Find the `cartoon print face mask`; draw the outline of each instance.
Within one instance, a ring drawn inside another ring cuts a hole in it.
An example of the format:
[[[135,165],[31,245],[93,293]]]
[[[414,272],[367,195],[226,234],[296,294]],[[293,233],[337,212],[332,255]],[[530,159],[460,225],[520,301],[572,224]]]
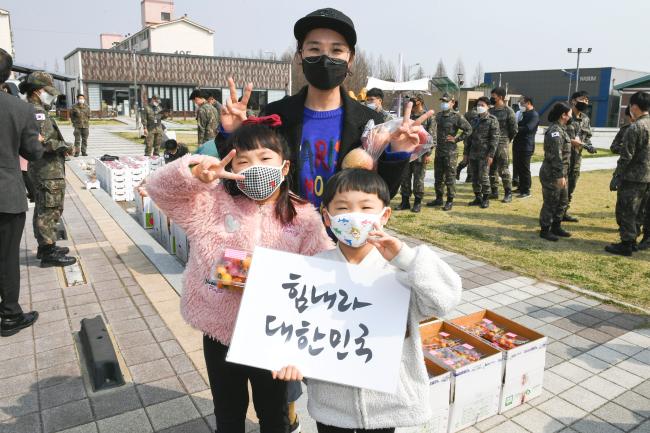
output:
[[[260,201],[269,198],[280,186],[284,180],[283,170],[285,163],[278,167],[268,166],[262,165],[258,165],[247,168],[238,173],[245,176],[245,180],[239,180],[236,182],[237,186],[245,195],[254,200]]]
[[[387,208],[384,208],[379,214],[371,214],[358,212],[346,213],[333,216],[328,213],[331,224],[331,230],[340,241],[351,247],[356,248],[360,247],[366,244],[370,232],[374,230],[374,224],[381,225],[380,221]]]

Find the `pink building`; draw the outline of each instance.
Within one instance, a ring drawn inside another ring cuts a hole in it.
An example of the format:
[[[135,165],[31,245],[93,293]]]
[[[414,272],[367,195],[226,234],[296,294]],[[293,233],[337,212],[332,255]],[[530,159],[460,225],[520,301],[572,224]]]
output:
[[[141,0],[141,11],[142,27],[144,28],[153,25],[171,21],[173,17],[174,8],[174,4],[173,0]]]
[[[114,45],[122,41],[124,38],[122,35],[118,34],[106,33],[102,33],[104,34],[100,34],[100,47],[103,49],[113,49]]]

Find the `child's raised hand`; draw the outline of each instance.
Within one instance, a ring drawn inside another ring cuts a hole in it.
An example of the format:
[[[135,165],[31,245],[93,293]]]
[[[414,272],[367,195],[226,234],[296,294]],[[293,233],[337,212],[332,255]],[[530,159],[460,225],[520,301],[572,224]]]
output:
[[[238,101],[236,85],[232,77],[228,77],[228,84],[230,91],[230,98],[226,100],[221,109],[220,118],[220,122],[223,129],[228,133],[235,131],[247,117],[246,113],[247,109],[247,105],[251,96],[253,89],[252,83],[247,84],[244,89],[241,101]]]
[[[303,375],[302,374],[297,367],[293,366],[287,366],[278,371],[272,371],[272,375],[273,379],[288,381],[299,381],[303,379]]]
[[[402,247],[402,241],[395,237],[387,234],[380,227],[375,224],[374,230],[370,232],[367,242],[375,247],[387,261],[391,261],[400,251]]]
[[[221,160],[211,156],[203,156],[200,158],[193,157],[191,161],[197,163],[196,165],[192,167],[192,174],[204,183],[209,183],[217,179],[223,179],[242,180],[246,177],[242,175],[233,173],[224,169],[236,155],[236,150],[233,149]]]

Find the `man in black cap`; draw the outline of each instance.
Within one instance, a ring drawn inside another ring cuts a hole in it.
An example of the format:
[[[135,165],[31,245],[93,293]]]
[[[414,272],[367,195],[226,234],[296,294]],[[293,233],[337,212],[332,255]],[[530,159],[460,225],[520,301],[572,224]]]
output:
[[[372,88],[366,92],[366,106],[372,109],[381,114],[384,118],[384,122],[391,120],[395,117],[392,114],[383,108],[384,93],[381,89],[377,88]]]
[[[185,155],[189,152],[188,148],[182,143],[177,143],[177,141],[173,139],[168,139],[164,144],[164,157],[165,165],[179,159]]]
[[[376,124],[383,123],[383,116],[349,97],[342,85],[350,70],[354,58],[357,36],[352,20],[340,11],[327,7],[313,12],[295,22],[294,32],[297,42],[297,56],[300,60],[308,84],[298,93],[267,105],[261,115],[278,114],[283,124],[278,129],[288,143],[292,156],[288,178],[291,189],[319,208],[325,184],[330,177],[341,168],[344,157],[352,150],[361,146],[361,135],[367,122],[372,119]],[[378,161],[378,173],[387,182],[392,198],[398,190],[402,174],[409,161],[411,154],[419,143],[418,132],[423,122],[432,116],[434,112],[427,112],[414,121],[409,118],[412,105],[408,103],[406,108],[402,127],[392,135],[390,146]],[[227,134],[238,127],[246,116],[247,105],[252,91],[252,84],[246,85],[241,100],[237,99],[236,85],[233,79],[229,77],[230,101],[222,107],[219,132],[215,141],[220,150]],[[299,383],[291,382],[288,388],[288,402],[294,402],[301,393]],[[220,390],[213,395],[215,407],[228,404],[228,393]],[[297,418],[290,410],[289,415],[291,426],[290,431],[295,432],[299,427]],[[216,349],[204,345],[204,352],[209,353]],[[217,425],[228,422],[217,417]],[[245,418],[246,407],[243,407],[241,420]]]

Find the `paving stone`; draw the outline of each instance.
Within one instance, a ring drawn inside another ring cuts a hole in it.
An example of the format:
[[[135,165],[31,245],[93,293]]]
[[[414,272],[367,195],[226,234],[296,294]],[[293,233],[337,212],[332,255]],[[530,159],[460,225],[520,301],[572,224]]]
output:
[[[592,415],[588,415],[588,416],[578,421],[570,427],[575,430],[581,433],[619,433],[623,431],[620,429]]]
[[[642,363],[646,364],[650,364],[650,350],[644,350],[632,356],[634,359],[639,361]]]
[[[543,403],[537,406],[538,409],[566,425],[569,425],[588,414],[583,410],[572,404],[558,397],[550,399]]]
[[[554,302],[548,300],[541,297],[533,297],[525,301],[532,305],[536,306],[540,308],[545,308],[550,307],[554,305]]]
[[[35,389],[37,381],[35,372],[31,372],[25,374],[13,376],[0,380],[0,398],[7,397],[19,394],[26,394]]]
[[[566,317],[570,321],[584,327],[592,327],[597,324],[602,322],[604,320],[585,313],[586,309],[581,312],[577,312],[570,315]]]
[[[43,337],[35,340],[35,349],[36,353],[46,352],[47,351],[73,345],[73,338],[70,332],[64,332]]]
[[[581,386],[603,397],[608,400],[611,400],[618,396],[626,391],[626,389],[601,377],[597,376],[592,376],[592,377],[580,383],[580,387]]]
[[[106,317],[108,318],[109,322],[113,322],[120,321],[137,318],[141,317],[140,311],[134,306],[132,306],[127,308],[108,311],[105,312]],[[128,299],[127,297],[122,299]]]
[[[214,413],[214,407],[212,395],[210,389],[209,389],[193,394],[191,397],[194,403],[198,408],[202,416],[208,416]]]
[[[528,315],[526,316],[522,316],[516,319],[519,324],[520,324],[535,330],[538,330],[547,325],[542,321]],[[516,304],[511,304],[510,307],[511,307]],[[529,312],[525,314],[531,314]]]
[[[56,310],[65,310],[65,305],[64,300],[60,298],[61,299],[43,301],[37,302],[31,302],[31,309],[38,311],[39,313],[47,311]]]
[[[521,301],[516,303],[508,305],[511,308],[521,312],[524,314],[527,314],[531,312],[539,310],[540,308],[523,301]]]
[[[173,340],[169,340],[164,342],[160,343],[161,348],[167,357],[172,357],[184,353],[184,351],[177,341]]]
[[[32,433],[41,431],[41,423],[39,413],[34,413],[27,415],[11,419],[0,423],[0,433]]]
[[[489,309],[491,310],[497,308],[503,304],[501,304],[496,302],[491,299],[485,298],[473,302],[473,304],[478,306],[482,308],[483,309]]]
[[[558,394],[574,386],[574,383],[567,379],[549,370],[544,372],[543,387],[547,390],[554,394]]]
[[[610,364],[592,356],[584,353],[572,359],[571,362],[580,367],[593,373],[599,373],[605,370],[611,366]]]
[[[23,374],[31,372],[35,370],[35,359],[33,355],[28,355],[7,360],[0,362],[0,379],[4,378]]]
[[[97,425],[95,422],[91,422],[93,423],[90,423],[64,430],[57,432],[60,433],[97,433]]]
[[[499,425],[487,431],[487,432],[492,433],[528,433],[527,430],[510,420],[509,420]]]
[[[11,418],[16,418],[31,413],[39,411],[38,392],[34,390],[28,393],[18,394],[0,399],[0,423]]]
[[[144,320],[140,318],[133,319],[127,320],[120,322],[111,323],[111,328],[115,334],[125,334],[138,331],[147,330],[148,328]]]
[[[81,377],[79,363],[76,361],[58,364],[48,368],[37,370],[38,378],[38,386],[42,389],[47,387],[56,385],[72,378]]]
[[[620,338],[624,340],[644,348],[650,348],[650,337],[644,335],[638,332],[629,332],[620,336]]]
[[[67,346],[36,354],[36,360],[38,370],[49,368],[59,364],[74,362],[77,360],[76,355],[76,351],[74,350],[74,346]]]
[[[506,417],[511,418],[512,418],[528,410],[532,407],[529,403],[525,403],[523,404],[515,407],[503,413]]]
[[[168,358],[169,362],[170,362],[175,372],[178,374],[186,373],[195,369],[194,365],[188,356],[183,353],[183,354],[178,355]]]
[[[189,393],[192,394],[209,388],[203,379],[201,375],[197,372],[189,372],[179,376],[179,378]]]
[[[145,317],[145,320],[151,329],[159,328],[165,326],[165,322],[158,316],[157,315],[155,316],[151,316]]]
[[[200,415],[188,395],[180,398],[157,404],[146,408],[148,414],[155,429],[158,430],[181,424],[200,417]]]
[[[97,303],[97,298],[93,292],[89,293],[74,296],[66,296],[66,303],[68,308],[76,306],[89,304],[93,304]]]
[[[134,386],[130,385],[108,390],[104,392],[98,393],[91,397],[91,401],[95,415],[97,420],[110,417],[142,408],[142,404]]]
[[[62,293],[61,289],[57,288],[56,289],[37,292],[31,294],[31,301],[34,302],[45,301],[49,300],[58,299],[62,297]]]
[[[634,358],[629,358],[621,362],[616,365],[616,366],[629,372],[644,378],[650,378],[650,365],[645,364],[639,361]]]
[[[607,402],[607,400],[592,392],[580,386],[576,386],[558,395],[563,399],[588,412],[591,412],[602,405]]]
[[[545,325],[537,328],[538,332],[542,333],[542,334],[555,339],[560,340],[572,334],[568,331],[567,331],[552,324],[545,324]]]
[[[122,354],[126,363],[128,366],[140,364],[160,359],[165,357],[157,343],[147,345],[131,347],[131,348],[122,350]]]
[[[154,338],[152,333],[148,330],[144,330],[125,334],[120,334],[115,336],[115,340],[116,339],[121,350],[129,349],[129,348],[148,345],[154,344],[156,341]]]
[[[575,333],[580,336],[590,340],[596,343],[601,344],[605,343],[609,341],[614,337],[604,332],[598,330],[596,329],[586,328]]]
[[[552,323],[556,326],[573,333],[577,332],[585,328],[585,326],[574,322],[568,316],[558,320]]]
[[[124,298],[120,298],[109,300],[103,301],[101,304],[104,311],[108,312],[109,311],[118,310],[128,308],[134,308],[135,305],[131,299],[127,297],[122,297]]]
[[[549,370],[553,372],[564,378],[569,380],[575,383],[581,382],[592,376],[592,373],[575,364],[570,361],[566,361],[562,363],[557,365]]]
[[[136,384],[142,384],[158,380],[175,375],[174,371],[169,363],[165,358],[129,367],[133,379]]]
[[[571,359],[576,356],[580,355],[582,352],[578,349],[567,345],[559,341],[555,341],[547,346],[547,352],[555,355],[567,360]]]
[[[628,330],[610,322],[602,322],[597,325],[593,328],[601,332],[603,332],[613,337],[618,337],[628,332]]]
[[[29,327],[12,336],[0,338],[0,357],[2,357],[3,351],[8,350],[3,347],[24,342],[31,342],[33,339],[33,327]],[[1,359],[7,359],[6,356],[8,355],[3,355],[6,357]]]
[[[42,389],[40,395],[40,399],[43,409],[46,409],[74,401],[85,399],[86,395],[85,387],[81,378],[74,378],[59,384]]]
[[[103,419],[97,422],[100,433],[121,433],[125,432],[134,433],[149,433],[154,431],[143,408],[136,410],[124,413],[108,418]]]
[[[500,315],[510,319],[514,319],[520,316],[521,316],[522,313],[516,310],[511,308],[508,306],[503,306],[496,309],[495,310],[496,313]]]
[[[34,326],[34,337],[36,339],[52,335],[62,333],[71,333],[71,330],[69,322],[67,318],[61,320],[55,321],[48,323],[40,323],[40,319]]]
[[[536,432],[544,432],[553,433],[562,429],[564,425],[547,414],[535,408],[533,408],[513,418],[511,420],[531,431]]]
[[[181,397],[187,394],[181,383],[177,377],[171,377],[137,386],[137,390],[145,406],[153,405],[165,401]]]
[[[633,391],[642,395],[646,397],[646,398],[650,398],[650,380],[645,381],[634,388],[633,387]]]
[[[577,298],[573,299],[562,302],[560,305],[573,309],[575,311],[584,311],[584,310],[589,308],[590,306],[578,301],[577,302]]]
[[[592,349],[598,346],[598,343],[593,342],[593,341],[580,336],[576,334],[572,334],[560,340],[562,342],[566,344],[571,347],[577,348],[583,351],[587,351]]]
[[[609,402],[593,412],[594,415],[627,432],[642,423],[646,418],[628,409],[611,402]]]
[[[29,340],[21,341],[11,344],[4,346],[0,350],[0,361],[4,361],[9,359],[28,356],[33,355],[34,347],[34,343],[30,338]]]
[[[650,420],[648,420],[633,430],[632,431],[631,433],[650,433]]]
[[[624,370],[615,366],[613,366],[608,369],[600,373],[599,376],[604,378],[621,386],[627,389],[631,389],[643,382],[643,378]]]
[[[630,410],[646,418],[650,418],[650,399],[632,391],[627,391],[619,396],[615,399],[613,401],[621,406]]]
[[[189,422],[162,430],[158,431],[161,433],[211,433],[212,431],[204,419],[200,418]]]
[[[500,415],[495,415],[484,420],[478,423],[474,426],[477,431],[484,431],[488,430],[505,422],[509,420],[505,416],[498,414]]]
[[[42,414],[45,433],[54,432],[88,423],[94,420],[88,400],[87,399],[69,403],[49,409],[43,410]]]
[[[171,333],[167,327],[159,327],[161,328],[156,328],[151,330],[152,334],[153,334],[155,339],[159,342],[161,342],[174,339],[175,338],[173,334]]]
[[[623,354],[603,345],[601,345],[587,352],[587,354],[594,357],[602,360],[610,364],[615,364],[622,361],[628,357],[627,355]]]
[[[547,352],[546,355],[545,363],[545,367],[547,371],[555,366],[564,362],[566,360],[562,358],[551,353]]]

